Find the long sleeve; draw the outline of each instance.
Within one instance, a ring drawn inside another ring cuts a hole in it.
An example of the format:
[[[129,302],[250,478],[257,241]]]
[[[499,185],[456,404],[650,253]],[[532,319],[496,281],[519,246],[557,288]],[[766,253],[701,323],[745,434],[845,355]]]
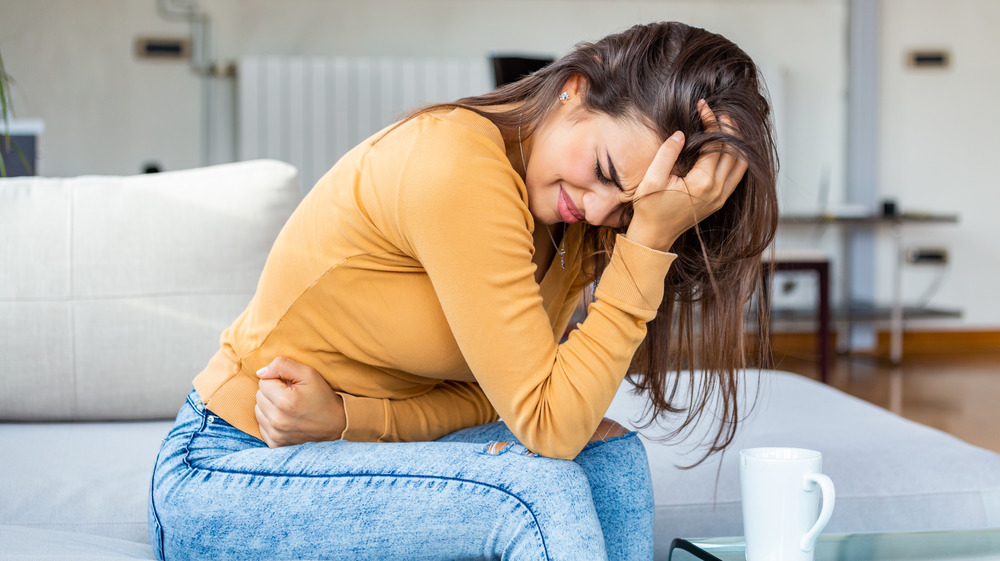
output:
[[[403,247],[421,263],[430,278],[458,345],[488,399],[517,437],[531,450],[550,457],[572,458],[582,449],[603,417],[645,333],[645,323],[654,318],[663,294],[663,280],[675,255],[653,251],[619,236],[609,267],[604,272],[588,317],[564,344],[557,346],[533,276],[531,222],[523,184],[508,163],[502,149],[485,136],[471,137],[458,150],[440,151],[451,131],[444,125],[429,129],[404,160],[398,193],[397,214]]]
[[[342,436],[344,440],[381,442],[434,440],[462,428],[496,421],[498,417],[479,385],[471,382],[448,381],[438,385],[423,395],[406,399],[364,398],[342,393],[348,424]]]
[[[362,144],[343,157],[312,189],[283,228],[262,271],[257,291],[245,310],[221,336],[219,351],[195,380],[195,386],[214,412],[248,434],[258,434],[254,410],[258,369],[280,355],[314,367],[346,401],[348,427],[343,437],[353,440],[423,440],[500,417],[527,447],[549,457],[573,458],[587,442],[609,406],[662,299],[663,279],[674,257],[619,238],[584,322],[561,345],[557,343],[573,304],[559,300],[576,297],[582,256],[574,251],[565,270],[549,271],[541,285],[535,282],[531,217],[525,186],[508,161],[500,132],[490,121],[466,109],[420,115]],[[578,249],[580,230],[569,229],[570,238]]]
[[[478,383],[448,381],[436,386],[425,394],[413,398],[403,399],[368,398],[342,393],[348,425],[342,435],[344,440],[382,442],[401,442],[434,440],[463,428],[495,421],[499,418]],[[578,276],[555,318],[554,327],[556,333],[562,333],[566,328],[581,299],[585,285],[582,276]]]

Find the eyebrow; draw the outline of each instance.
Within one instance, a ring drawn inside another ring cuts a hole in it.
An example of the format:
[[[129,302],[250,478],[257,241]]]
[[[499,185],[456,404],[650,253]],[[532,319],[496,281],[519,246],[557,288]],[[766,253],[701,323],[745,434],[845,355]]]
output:
[[[610,154],[607,154],[607,162],[609,174],[609,177],[613,182],[619,189],[624,189],[622,185],[616,169],[611,159]]]

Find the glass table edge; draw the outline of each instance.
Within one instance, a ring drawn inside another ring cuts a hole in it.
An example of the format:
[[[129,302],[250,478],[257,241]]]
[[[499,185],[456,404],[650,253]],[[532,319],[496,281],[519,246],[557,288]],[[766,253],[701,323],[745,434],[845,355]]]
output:
[[[863,532],[822,534],[817,540],[817,549],[825,546],[835,546],[855,539],[870,540],[884,539],[891,540],[923,540],[938,539],[958,543],[972,539],[987,539],[991,545],[990,551],[1000,555],[1000,527],[959,530],[941,530],[894,532]],[[675,549],[683,550],[703,561],[724,561],[734,554],[741,554],[745,552],[745,541],[743,536],[736,537],[692,538],[675,538],[671,543],[669,555],[671,558]]]

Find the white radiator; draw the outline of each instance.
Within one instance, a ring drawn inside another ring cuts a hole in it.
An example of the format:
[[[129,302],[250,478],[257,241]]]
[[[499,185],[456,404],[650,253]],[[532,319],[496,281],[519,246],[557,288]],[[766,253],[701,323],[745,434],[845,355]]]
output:
[[[488,59],[415,59],[336,57],[268,57],[246,57],[240,60],[238,74],[238,147],[240,159],[273,158],[293,164],[299,169],[305,191],[309,189],[341,156],[361,141],[420,105],[451,101],[465,96],[485,93],[493,88],[492,70]]]

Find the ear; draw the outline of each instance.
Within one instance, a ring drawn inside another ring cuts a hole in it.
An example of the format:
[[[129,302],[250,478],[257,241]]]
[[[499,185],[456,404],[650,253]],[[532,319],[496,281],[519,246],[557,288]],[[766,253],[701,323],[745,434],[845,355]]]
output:
[[[576,73],[569,77],[565,82],[560,92],[567,92],[570,96],[571,100],[579,98],[586,86],[586,79],[582,74]]]

